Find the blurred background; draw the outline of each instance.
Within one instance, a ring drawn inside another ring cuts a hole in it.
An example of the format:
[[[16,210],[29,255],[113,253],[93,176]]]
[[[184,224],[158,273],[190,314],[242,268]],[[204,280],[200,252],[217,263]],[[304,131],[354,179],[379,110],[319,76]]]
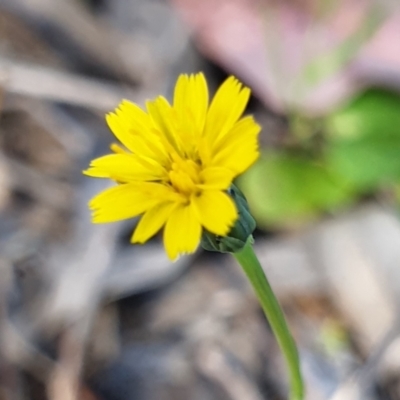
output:
[[[281,354],[248,283],[231,256],[201,252],[170,264],[158,236],[142,247],[129,244],[129,238],[136,221],[92,226],[86,202],[110,183],[85,177],[80,173],[94,157],[107,153],[113,139],[103,117],[125,97],[140,104],[160,93],[170,97],[178,73],[205,71],[212,92],[231,73],[252,88],[253,96],[248,109],[264,127],[260,137],[262,154],[256,165],[238,181],[257,220],[256,251],[283,306],[299,348],[309,400],[400,400],[400,15],[399,0],[0,0],[0,400],[105,400],[284,400],[287,392],[287,376]]]

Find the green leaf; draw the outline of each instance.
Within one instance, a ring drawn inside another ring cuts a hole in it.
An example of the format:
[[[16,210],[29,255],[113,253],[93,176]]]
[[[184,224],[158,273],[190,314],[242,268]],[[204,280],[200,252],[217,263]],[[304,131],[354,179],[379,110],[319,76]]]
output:
[[[397,181],[400,176],[400,142],[399,138],[373,138],[356,141],[351,143],[342,143],[332,147],[329,157],[330,167],[339,173],[359,190],[364,191],[372,191],[380,185]]]
[[[326,124],[327,133],[331,140],[352,139],[356,139],[367,136],[372,137],[381,136],[388,137],[392,136],[399,137],[400,125],[400,97],[396,94],[388,91],[377,89],[370,89],[340,109],[329,117]]]
[[[325,168],[307,159],[283,153],[266,152],[259,161],[239,182],[248,200],[252,212],[261,227],[278,227],[296,225],[312,219],[322,211],[332,211],[349,202],[353,198],[347,187],[334,176]]]
[[[361,96],[329,118],[327,125],[329,140],[327,152],[327,160],[328,166],[360,191],[372,191],[382,184],[395,181],[400,178],[400,97],[395,94],[381,90],[370,90]]]

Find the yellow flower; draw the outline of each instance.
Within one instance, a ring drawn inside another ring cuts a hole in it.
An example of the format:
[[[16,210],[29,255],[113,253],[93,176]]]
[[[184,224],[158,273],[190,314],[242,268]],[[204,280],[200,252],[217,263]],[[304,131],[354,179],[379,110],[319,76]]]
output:
[[[229,77],[219,89],[209,105],[207,82],[203,74],[181,75],[177,81],[172,105],[162,96],[146,103],[146,111],[124,99],[114,113],[109,113],[106,117],[109,127],[125,148],[115,145],[111,147],[114,153],[93,160],[85,174],[93,177],[110,178],[118,184],[102,192],[90,201],[89,206],[93,213],[93,222],[98,223],[114,222],[143,214],[132,237],[133,243],[144,243],[154,235],[164,226],[163,238],[166,251],[170,259],[174,260],[181,254],[194,252],[198,246],[204,229],[221,236],[227,235],[238,217],[237,209],[232,199],[226,192],[235,177],[250,167],[259,155],[257,138],[260,128],[251,116],[240,118],[250,97],[250,90],[233,77]]]

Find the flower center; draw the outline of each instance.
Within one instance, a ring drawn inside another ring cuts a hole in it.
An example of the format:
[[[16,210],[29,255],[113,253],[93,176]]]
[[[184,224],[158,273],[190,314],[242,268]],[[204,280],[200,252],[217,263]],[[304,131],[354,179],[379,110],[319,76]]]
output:
[[[197,191],[196,185],[200,183],[200,175],[201,167],[197,163],[192,160],[188,159],[185,160],[181,159],[177,159],[172,163],[171,168],[169,172],[169,176],[170,182],[177,192],[187,195],[189,195]]]

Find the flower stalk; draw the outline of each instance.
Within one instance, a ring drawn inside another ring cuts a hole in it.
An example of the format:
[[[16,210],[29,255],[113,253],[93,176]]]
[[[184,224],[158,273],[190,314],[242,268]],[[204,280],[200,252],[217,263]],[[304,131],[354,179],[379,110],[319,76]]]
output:
[[[254,251],[252,246],[253,240],[251,235],[246,244],[240,252],[232,253],[243,269],[255,292],[267,319],[277,340],[279,346],[284,356],[290,376],[290,400],[302,400],[304,397],[304,386],[301,374],[298,351],[296,345],[287,325],[283,312]]]

